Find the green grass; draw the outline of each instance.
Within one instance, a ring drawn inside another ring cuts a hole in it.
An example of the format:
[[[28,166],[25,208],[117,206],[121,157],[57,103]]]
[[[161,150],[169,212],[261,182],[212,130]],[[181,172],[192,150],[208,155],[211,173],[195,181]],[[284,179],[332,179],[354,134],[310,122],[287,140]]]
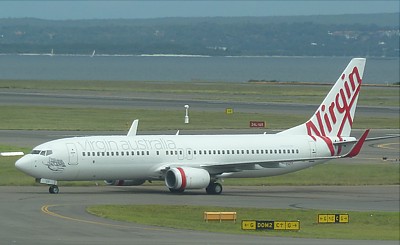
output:
[[[182,229],[239,234],[249,234],[261,236],[282,236],[286,237],[348,239],[373,240],[399,240],[399,212],[378,212],[374,211],[366,212],[323,210],[308,210],[274,209],[240,208],[214,207],[203,206],[163,205],[99,205],[87,207],[88,212],[98,216],[115,220],[131,222],[149,225]],[[241,231],[241,220],[264,220],[287,221],[299,220],[301,228],[299,232],[265,231]],[[204,222],[203,217],[203,211],[235,211],[238,215],[238,221],[235,225],[232,221],[216,222]],[[317,220],[318,214],[325,214],[327,213],[348,213],[350,222],[347,224],[317,224]]]
[[[81,91],[99,94],[99,96],[112,94],[119,95],[122,93],[140,93],[144,98],[149,93],[157,93],[171,97],[188,96],[191,98],[208,100],[260,102],[271,102],[308,103],[319,104],[330,89],[331,84],[326,84],[282,83],[233,83],[211,82],[160,82],[126,81],[43,81],[21,80],[0,80],[0,89],[32,89],[44,91],[69,92]],[[370,86],[362,86],[359,102],[360,105],[385,106],[399,106],[399,86],[382,86],[378,87]]]
[[[28,129],[37,130],[41,129],[54,130],[105,130],[109,131],[122,130],[128,130],[132,120],[137,118],[141,119],[140,130],[213,129],[230,128],[228,129],[247,128],[250,120],[259,120],[266,121],[269,129],[280,129],[292,127],[306,120],[312,115],[313,111],[306,115],[261,114],[253,113],[236,113],[232,115],[225,115],[224,111],[218,112],[207,112],[191,109],[191,123],[187,125],[183,124],[183,110],[177,110],[163,111],[153,110],[92,108],[59,106],[24,106],[10,105],[8,106],[0,106],[2,117],[0,121],[0,129]],[[94,96],[133,96],[146,98],[157,97],[224,101],[269,102],[277,102],[319,104],[330,89],[331,85],[306,84],[254,83],[162,82],[120,81],[40,81],[18,80],[0,80],[0,90],[19,90],[32,89],[36,91],[55,93],[82,93]],[[358,105],[387,106],[399,107],[399,86],[383,87],[366,86],[362,88]],[[354,128],[398,128],[400,123],[399,117],[394,118],[374,117],[364,117],[356,116],[354,124]]]
[[[248,186],[290,185],[301,186],[324,185],[348,186],[361,185],[396,185],[400,184],[400,179],[399,164],[387,162],[383,163],[348,163],[345,159],[341,159],[339,163],[331,162],[315,166],[311,168],[300,171],[278,176],[262,178],[236,179],[224,179],[223,185],[241,186],[239,185]]]
[[[249,120],[266,121],[267,125],[267,129],[276,129],[289,128],[307,120],[312,115],[293,115],[246,113],[239,113],[237,112],[232,115],[226,115],[224,111],[218,112],[210,112],[191,110],[190,115],[191,124],[183,124],[184,111],[179,111],[130,109],[65,108],[46,106],[0,106],[2,117],[0,121],[0,129],[9,129],[20,130],[24,129],[33,130],[51,130],[114,131],[128,131],[133,119],[140,119],[139,130],[182,130],[229,129],[242,129],[249,128]],[[380,128],[395,129],[399,127],[399,118],[357,117],[354,123],[354,128]]]

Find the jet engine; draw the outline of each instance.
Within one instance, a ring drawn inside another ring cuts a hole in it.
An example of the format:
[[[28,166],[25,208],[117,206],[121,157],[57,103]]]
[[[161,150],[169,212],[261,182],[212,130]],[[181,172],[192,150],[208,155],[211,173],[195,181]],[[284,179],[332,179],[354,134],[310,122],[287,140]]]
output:
[[[197,168],[185,167],[178,167],[176,168],[171,168],[166,172],[165,181],[166,186],[173,192],[182,192],[186,189],[199,189],[206,188],[210,183],[210,175],[206,170]]]
[[[138,186],[143,184],[146,180],[140,179],[136,179],[134,180],[104,180],[104,183],[108,185],[123,186]]]

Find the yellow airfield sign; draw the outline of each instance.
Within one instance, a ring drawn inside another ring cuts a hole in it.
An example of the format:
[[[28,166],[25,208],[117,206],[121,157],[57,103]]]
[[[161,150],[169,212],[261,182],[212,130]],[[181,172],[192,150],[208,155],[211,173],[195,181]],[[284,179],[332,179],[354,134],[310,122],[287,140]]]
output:
[[[296,231],[300,230],[300,221],[276,221],[256,220],[242,220],[241,227],[242,225],[242,230],[283,230]]]
[[[338,223],[349,223],[349,214],[318,214],[318,223],[321,224]]]

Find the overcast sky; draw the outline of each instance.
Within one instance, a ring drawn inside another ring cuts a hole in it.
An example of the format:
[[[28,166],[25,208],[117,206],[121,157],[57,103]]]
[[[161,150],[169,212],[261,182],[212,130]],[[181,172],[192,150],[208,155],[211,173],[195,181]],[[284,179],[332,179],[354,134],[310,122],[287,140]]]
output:
[[[243,1],[151,1],[62,1],[58,0],[46,1],[21,1],[17,0],[11,1],[4,1],[0,0],[0,18],[19,17],[33,17],[45,19],[54,19],[58,20],[71,19],[98,19],[121,18],[147,18],[170,17],[192,17],[225,16],[277,16],[329,14],[368,13],[388,13],[399,12],[399,0],[385,1],[346,1],[342,0],[330,1],[326,0],[312,1]]]

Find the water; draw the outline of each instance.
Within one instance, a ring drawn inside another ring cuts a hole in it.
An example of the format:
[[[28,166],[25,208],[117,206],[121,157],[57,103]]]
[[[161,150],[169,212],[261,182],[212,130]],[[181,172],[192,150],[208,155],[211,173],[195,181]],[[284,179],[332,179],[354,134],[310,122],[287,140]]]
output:
[[[334,83],[351,58],[345,57],[235,57],[151,56],[91,56],[41,55],[0,55],[0,79],[35,80],[94,80],[127,81],[208,81],[245,82],[252,79],[259,80],[268,80]],[[364,77],[364,83],[375,84],[391,84],[399,81],[399,59],[383,59],[369,58],[367,62]]]

